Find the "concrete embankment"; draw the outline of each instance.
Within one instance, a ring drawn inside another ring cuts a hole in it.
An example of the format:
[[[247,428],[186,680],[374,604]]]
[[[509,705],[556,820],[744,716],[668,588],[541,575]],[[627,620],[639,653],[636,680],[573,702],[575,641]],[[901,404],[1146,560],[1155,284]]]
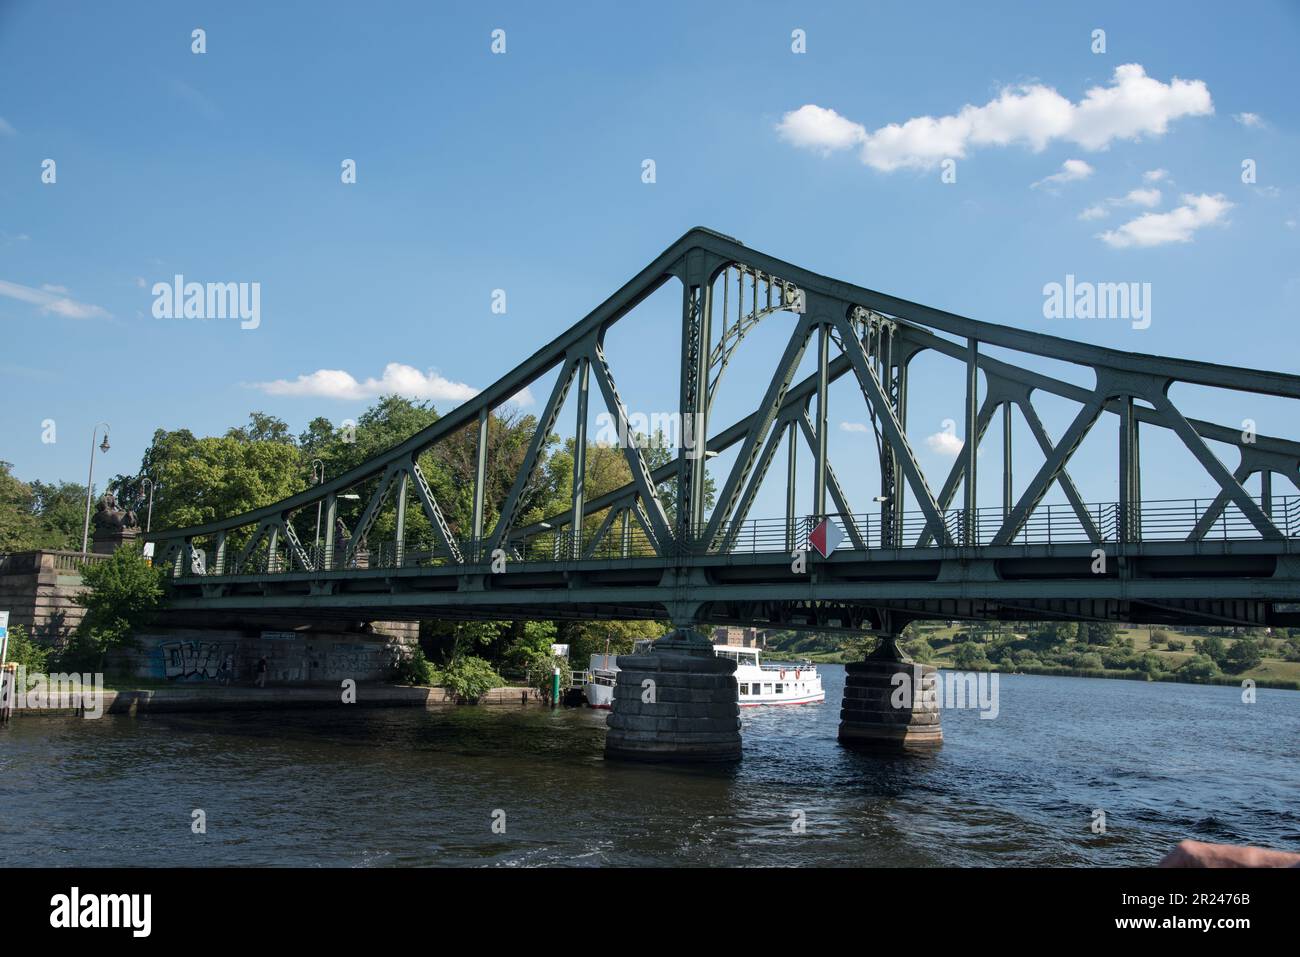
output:
[[[171,688],[104,691],[101,706],[103,713],[117,715],[248,710],[335,708],[343,705],[343,693],[337,686],[322,687],[218,688]],[[421,707],[429,709],[447,709],[459,706],[453,694],[446,689],[403,686],[359,684],[355,689],[355,707]],[[479,698],[478,705],[518,707],[542,703],[540,696],[535,689],[516,687],[500,687]],[[21,707],[14,710],[12,715],[64,715],[76,713],[77,708]]]

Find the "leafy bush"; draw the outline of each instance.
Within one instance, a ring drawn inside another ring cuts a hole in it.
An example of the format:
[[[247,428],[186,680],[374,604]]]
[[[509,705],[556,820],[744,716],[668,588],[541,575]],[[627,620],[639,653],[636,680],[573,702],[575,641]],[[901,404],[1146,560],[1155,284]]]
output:
[[[1102,670],[1104,667],[1102,656],[1094,652],[1077,655],[1074,662],[1074,667],[1082,669]]]
[[[9,662],[15,662],[28,673],[44,673],[48,671],[47,665],[50,649],[40,645],[30,639],[25,627],[21,625],[14,625],[9,628],[8,636],[9,640],[5,658]]]
[[[1219,668],[1210,656],[1203,654],[1199,654],[1184,663],[1177,671],[1178,676],[1183,680],[1197,682],[1202,682],[1210,680],[1219,674]]]
[[[1150,632],[1150,640],[1149,642],[1152,647],[1168,643],[1170,639],[1170,635],[1166,631],[1157,629]]]
[[[423,651],[417,644],[411,654],[401,655],[396,662],[393,671],[393,679],[396,683],[425,686],[430,686],[434,684],[437,672],[425,656]]]
[[[442,684],[459,699],[472,704],[488,691],[503,684],[503,680],[487,661],[473,656],[463,656],[456,659],[442,671]]]
[[[1169,651],[1183,651],[1186,647],[1186,640],[1170,637],[1165,640]]]
[[[978,670],[988,668],[989,662],[985,649],[980,645],[965,643],[958,648],[953,658],[955,667],[964,670]]]
[[[1136,667],[1132,650],[1121,646],[1107,648],[1101,655],[1103,666],[1108,669],[1126,669]]]
[[[133,647],[136,643],[134,635],[137,629],[149,622],[162,604],[164,593],[163,584],[164,568],[152,566],[135,546],[121,546],[106,561],[96,564],[84,564],[79,568],[87,590],[72,600],[87,610],[61,660],[61,666],[71,670],[102,670],[107,653],[116,648]]]
[[[560,674],[560,696],[573,686],[572,670],[568,661],[564,658],[544,653],[537,653],[529,659],[527,667],[530,686],[538,690],[545,702],[550,703],[553,688],[554,670],[558,667]]]
[[[1164,669],[1164,665],[1159,656],[1151,652],[1147,652],[1133,659],[1131,665],[1139,670],[1144,672],[1150,676],[1155,677],[1162,673]]]
[[[921,637],[902,642],[902,649],[915,661],[924,663],[933,660],[933,649],[929,641]]]

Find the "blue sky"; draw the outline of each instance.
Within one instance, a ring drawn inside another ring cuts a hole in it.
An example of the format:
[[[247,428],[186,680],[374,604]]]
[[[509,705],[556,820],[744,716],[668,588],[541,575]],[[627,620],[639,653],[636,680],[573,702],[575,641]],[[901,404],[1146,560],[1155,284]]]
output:
[[[319,414],[339,423],[372,403],[390,363],[412,368],[396,379],[444,408],[490,382],[584,315],[692,225],[705,225],[824,274],[985,320],[1131,350],[1300,373],[1294,336],[1300,305],[1297,74],[1300,4],[1261,1],[1244,14],[1206,3],[1001,4],[995,14],[965,3],[663,4],[653,8],[615,4],[294,4],[138,3],[120,8],[15,1],[0,6],[0,369],[5,385],[0,452],[24,479],[83,479],[92,426],[109,420],[114,449],[97,464],[98,476],[134,471],[155,427],[218,434],[259,408],[300,427]],[[676,400],[677,291],[647,302],[635,333],[611,336],[611,361],[628,405],[654,412]],[[261,283],[261,325],[153,318],[151,285],[179,272],[189,280]],[[1043,285],[1066,278],[1152,283],[1152,324],[1043,318]],[[913,439],[937,487],[951,459],[930,437],[959,414],[958,379],[913,398]],[[832,396],[832,454],[842,478],[872,469],[861,401],[846,388]],[[728,381],[718,425],[748,411],[784,337],[767,329]],[[1251,414],[1265,433],[1293,435],[1294,410],[1268,399],[1225,405],[1207,398],[1188,411],[1232,421]],[[1155,438],[1143,466],[1158,496],[1210,495],[1209,479],[1170,465]],[[1109,438],[1095,465],[1074,469],[1088,499],[1114,498]],[[957,182],[942,182],[939,157],[955,154]],[[340,183],[342,160],[356,160],[357,183]],[[491,313],[492,290],[507,291],[506,315]],[[206,30],[207,53],[191,53],[193,29]],[[57,182],[40,182],[44,159],[57,161]],[[506,53],[491,53],[492,30],[506,31]],[[57,422],[57,443],[41,442],[44,419]],[[1241,182],[1242,160],[1256,161],[1256,183]],[[1106,53],[1091,52],[1095,28],[1106,30]],[[806,31],[806,53],[791,52],[794,29]],[[642,183],[642,160],[655,160],[656,182]],[[780,514],[769,493],[755,515]],[[919,118],[959,117],[929,130]],[[979,109],[1002,98],[1012,110]]]

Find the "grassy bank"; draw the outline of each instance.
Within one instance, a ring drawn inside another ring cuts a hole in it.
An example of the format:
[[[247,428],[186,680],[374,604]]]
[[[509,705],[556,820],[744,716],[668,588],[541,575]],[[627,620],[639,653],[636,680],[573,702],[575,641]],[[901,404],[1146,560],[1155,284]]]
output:
[[[1300,691],[1300,661],[1287,660],[1277,649],[1278,638],[1267,638],[1259,663],[1239,673],[1179,673],[1187,663],[1198,657],[1194,643],[1208,634],[1142,627],[1118,628],[1109,644],[1087,645],[1067,642],[1052,646],[1008,627],[992,639],[967,624],[916,623],[908,630],[905,643],[927,663],[942,668],[960,670],[993,670],[1006,673],[1240,686],[1243,680],[1252,679],[1258,687]],[[767,652],[768,658],[795,657],[819,663],[845,664],[860,659],[860,651],[838,647],[834,640],[793,638],[780,640]],[[1050,656],[1064,652],[1077,657],[1081,654],[1139,658],[1145,667],[1083,667],[1066,663],[1033,660],[1038,655]],[[1005,659],[972,662],[969,648],[982,649],[986,657],[997,647],[1011,654],[1012,664]],[[1219,639],[1227,649],[1248,637],[1220,635]],[[1184,647],[1169,648],[1161,635]],[[924,639],[926,646],[916,647],[916,638]],[[968,647],[963,661],[962,646]]]

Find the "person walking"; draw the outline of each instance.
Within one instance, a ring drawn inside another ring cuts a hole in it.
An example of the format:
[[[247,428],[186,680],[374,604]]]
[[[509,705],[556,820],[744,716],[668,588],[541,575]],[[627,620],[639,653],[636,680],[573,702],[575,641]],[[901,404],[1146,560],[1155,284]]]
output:
[[[258,659],[256,670],[256,686],[265,688],[269,667],[267,657],[263,656]]]

